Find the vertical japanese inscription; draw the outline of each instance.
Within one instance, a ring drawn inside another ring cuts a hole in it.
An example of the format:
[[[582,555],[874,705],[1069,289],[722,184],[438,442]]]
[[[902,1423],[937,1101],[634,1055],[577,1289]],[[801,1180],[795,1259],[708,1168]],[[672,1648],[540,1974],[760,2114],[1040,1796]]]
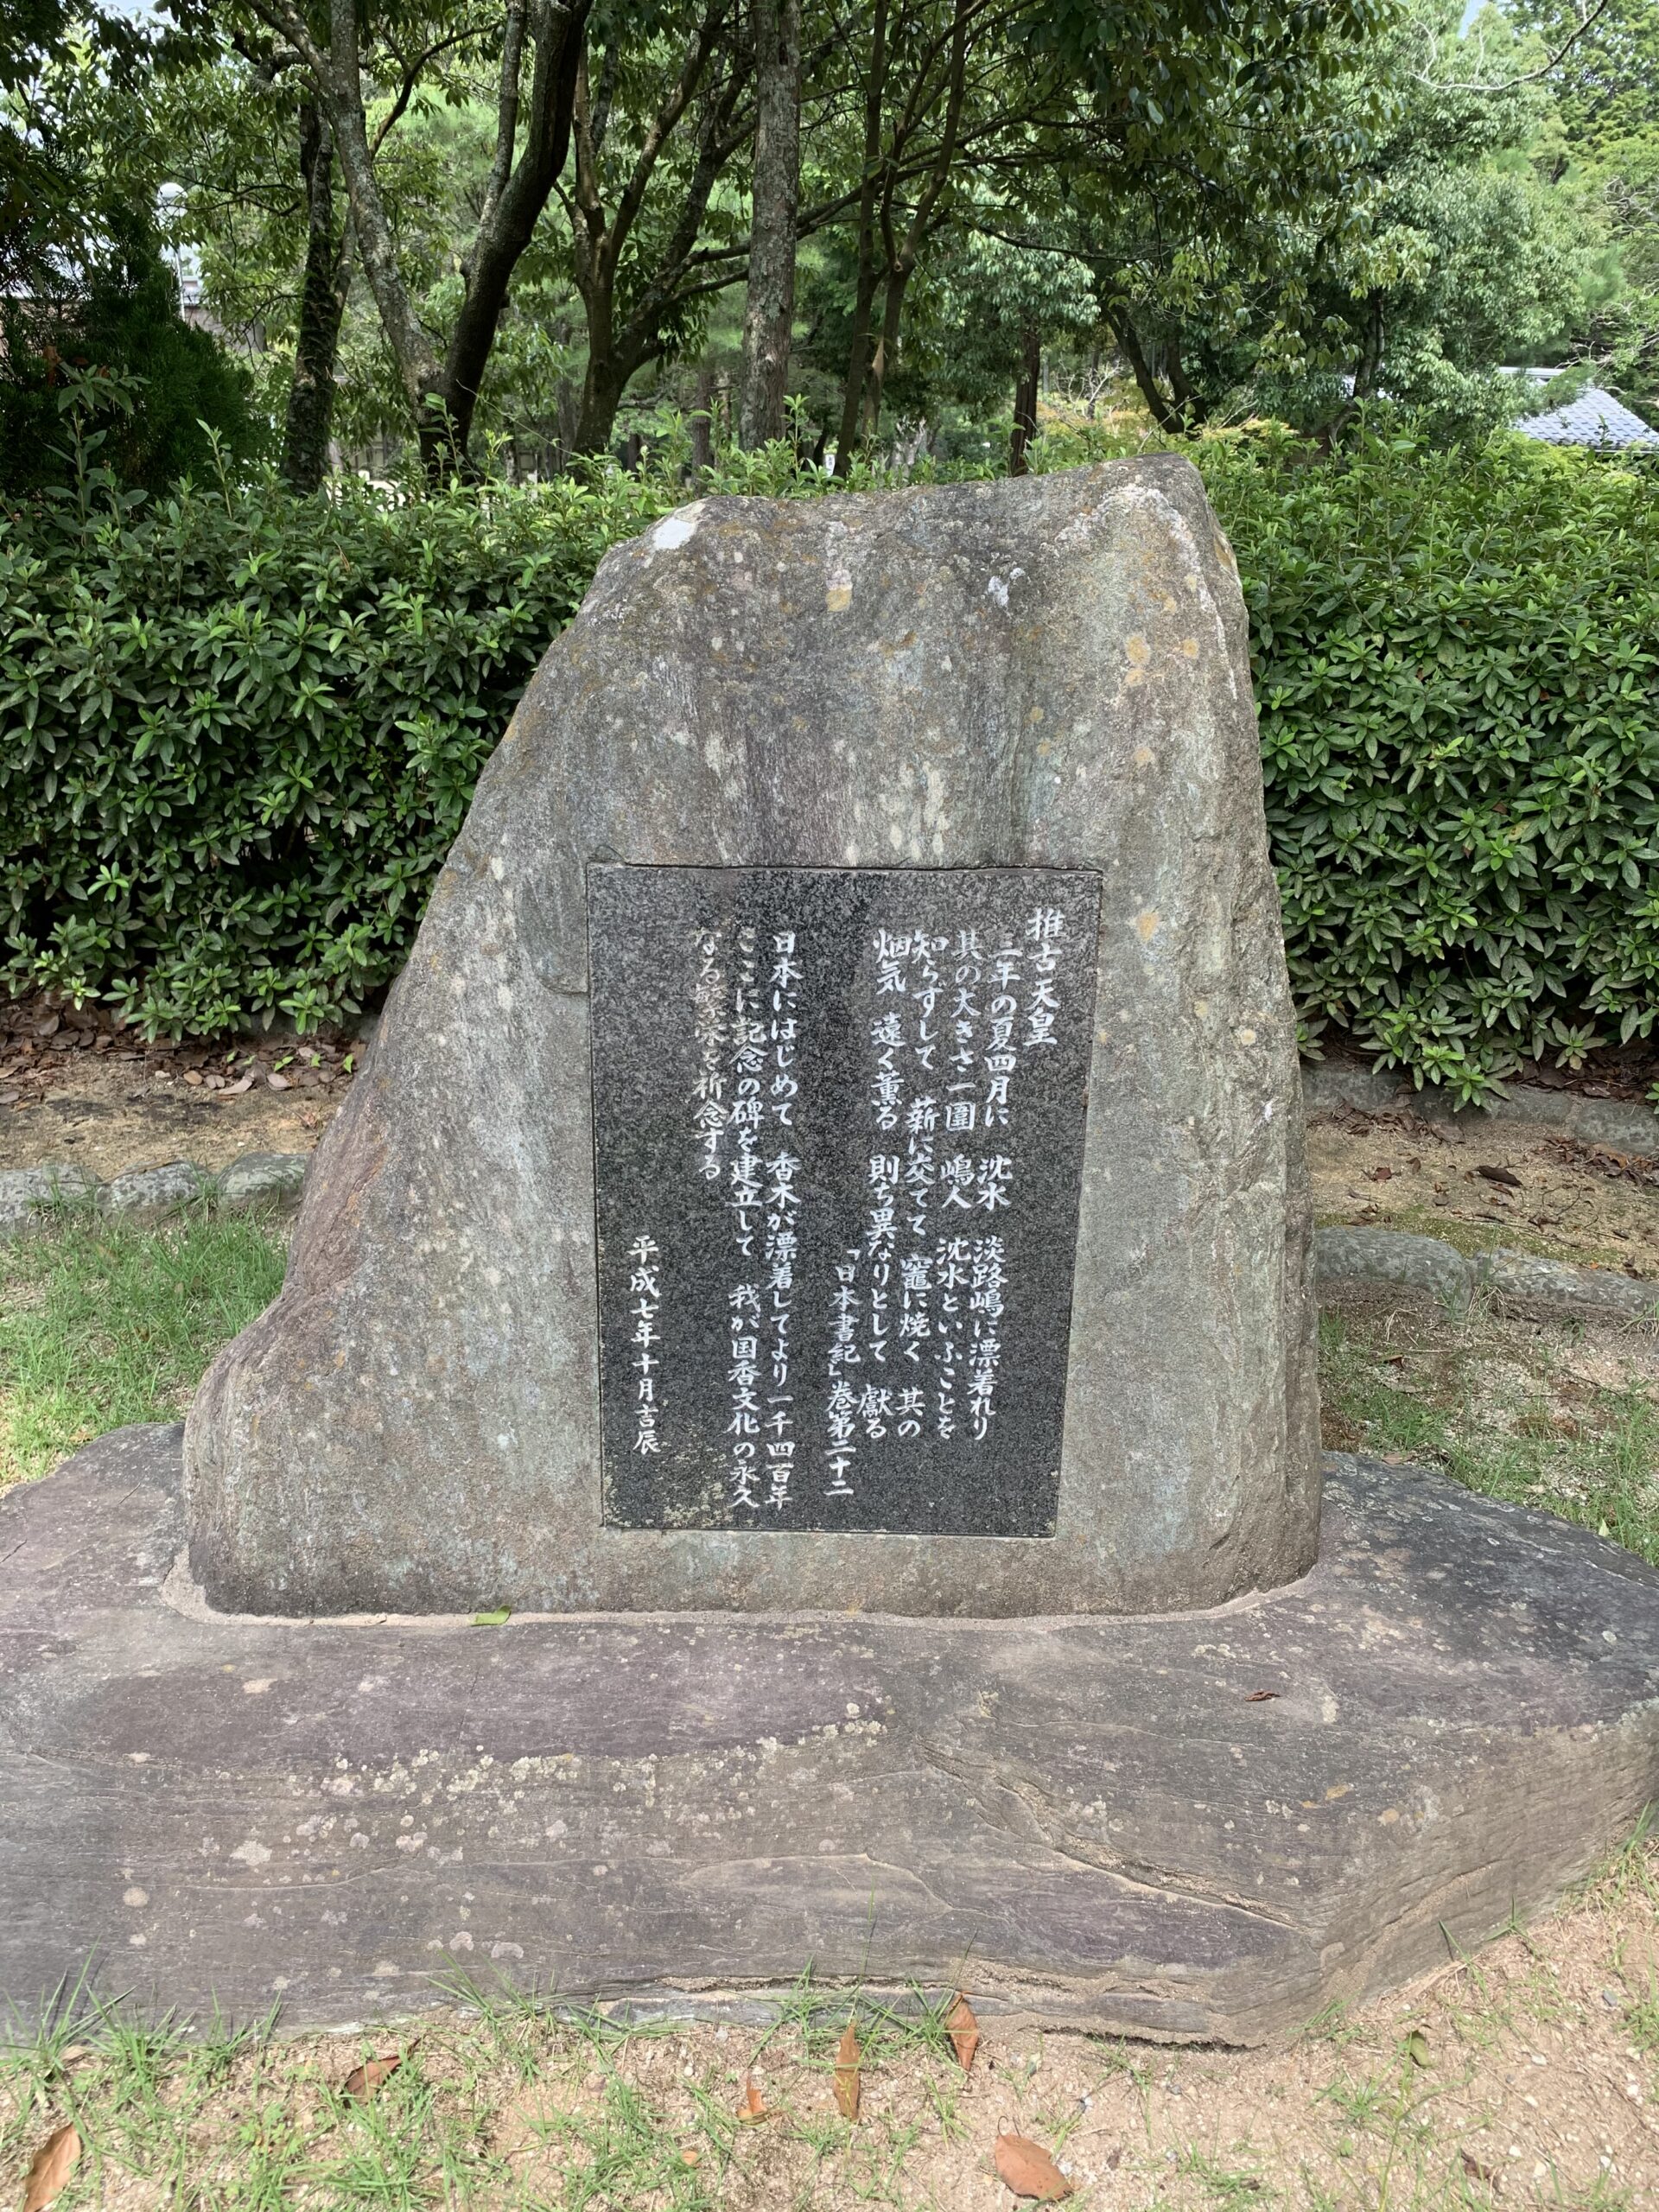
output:
[[[1099,879],[1086,872],[637,868],[594,865],[588,880],[605,1521],[623,1527],[1045,1535],[1054,1529],[1094,990]]]

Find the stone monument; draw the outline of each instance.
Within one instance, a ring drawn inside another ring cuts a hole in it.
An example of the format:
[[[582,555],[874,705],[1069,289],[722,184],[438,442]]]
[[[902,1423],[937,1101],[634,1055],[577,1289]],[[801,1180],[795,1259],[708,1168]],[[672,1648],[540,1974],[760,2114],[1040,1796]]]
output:
[[[807,502],[702,501],[611,554],[490,761],[361,1075],[312,1166],[282,1296],[216,1363],[188,1426],[118,1432],[1,1505],[1,1990],[27,2018],[94,1955],[143,2003],[346,2024],[440,1999],[448,1961],[626,2008],[753,2005],[799,1976],[971,1989],[977,2008],[1150,2036],[1256,2041],[1444,1960],[1560,1892],[1659,1796],[1659,1575],[1613,1546],[1410,1470],[1332,1456],[1321,1497],[1300,1097],[1236,573],[1191,467],[1162,456],[1043,479]]]
[[[273,1611],[799,1607],[974,1615],[1173,1610],[1284,1583],[1313,1561],[1319,1500],[1312,1305],[1294,1033],[1266,839],[1244,613],[1234,566],[1190,466],[1167,457],[1042,479],[811,503],[709,499],[610,555],[486,769],[364,1072],[315,1162],[283,1297],[217,1363],[193,1411],[187,1445],[194,1568],[215,1605]]]

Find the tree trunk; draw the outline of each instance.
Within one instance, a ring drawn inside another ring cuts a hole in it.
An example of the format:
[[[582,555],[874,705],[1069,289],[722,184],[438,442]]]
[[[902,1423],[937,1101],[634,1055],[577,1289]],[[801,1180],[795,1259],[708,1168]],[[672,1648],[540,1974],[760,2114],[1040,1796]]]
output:
[[[1021,332],[1020,360],[1014,389],[1013,430],[1010,442],[1009,475],[1021,476],[1028,473],[1028,449],[1038,429],[1038,408],[1042,359],[1041,334],[1036,324],[1027,324]]]
[[[1383,295],[1381,288],[1373,288],[1367,296],[1362,345],[1354,378],[1352,397],[1356,403],[1375,397],[1382,362],[1384,340]]]
[[[609,451],[620,404],[634,365],[623,365],[608,352],[602,355],[590,354],[572,450],[575,455],[598,455]]]
[[[857,276],[849,365],[834,469],[835,475],[843,479],[850,474],[870,358],[872,315],[877,276],[874,219],[880,174],[886,67],[887,0],[874,0],[869,73],[866,87],[863,168],[857,224]]]
[[[618,318],[619,271],[664,146],[696,99],[728,16],[726,0],[707,0],[704,15],[687,39],[679,71],[645,133],[645,142],[610,213],[607,212],[601,166],[615,48],[607,54],[597,86],[590,84],[585,56],[576,67],[572,115],[575,181],[570,201],[574,276],[586,319],[588,359],[575,448],[576,454],[597,454],[608,448],[620,402],[632,375],[646,362],[660,359],[670,347],[679,284],[696,264],[697,239],[724,165],[747,136],[747,128],[734,130],[734,112],[748,80],[747,49],[701,111],[695,156],[680,207],[654,270],[627,286],[626,319]]]
[[[543,29],[535,51],[529,116],[524,127],[524,145],[515,165],[512,160],[518,114],[516,82],[510,86],[505,60],[498,118],[497,170],[507,172],[499,189],[493,181],[465,270],[466,286],[443,365],[442,397],[457,454],[465,459],[481,382],[509,296],[511,281],[565,162],[569,149],[575,79],[585,36],[586,0],[569,9],[549,8],[540,14]],[[563,17],[562,35],[552,28]],[[510,73],[517,79],[516,57]]]
[[[1160,388],[1145,349],[1126,308],[1116,308],[1107,309],[1108,321],[1156,425],[1168,435],[1180,435],[1188,426],[1177,403]]]
[[[901,245],[893,230],[891,188],[882,195],[881,218],[887,268],[881,333],[868,366],[865,402],[866,435],[873,439],[877,435],[886,378],[896,361],[905,293],[932,224],[938,199],[952,167],[964,89],[967,31],[971,0],[957,0],[953,18],[945,119],[939,144]]]
[[[743,340],[740,442],[749,451],[784,435],[794,308],[799,187],[800,0],[754,0],[757,85],[757,118],[753,175],[751,237]]]
[[[556,472],[565,469],[576,450],[576,438],[581,419],[582,389],[572,378],[562,378],[558,389],[556,406],[556,427],[557,453],[551,467]]]
[[[575,72],[591,0],[505,0],[503,60],[493,168],[477,231],[463,264],[465,290],[448,348],[441,354],[404,277],[375,164],[384,137],[409,106],[422,67],[467,35],[445,35],[411,64],[389,113],[371,140],[364,100],[363,38],[372,27],[366,0],[334,0],[308,15],[295,0],[251,0],[256,14],[289,42],[306,67],[350,196],[357,250],[407,402],[428,472],[435,476],[467,465],[467,448],[480,381],[507,299],[511,278],[566,159]],[[527,111],[521,117],[518,84],[526,35],[535,46]]]
[[[882,327],[870,359],[864,399],[865,437],[873,439],[878,432],[887,373],[896,360],[904,296],[912,270],[902,263],[889,270],[884,295]]]
[[[702,473],[712,467],[714,460],[713,416],[714,384],[712,373],[706,363],[699,367],[693,406],[688,423],[690,447],[690,464],[695,480],[701,480]]]
[[[322,103],[348,188],[365,278],[375,300],[384,334],[396,364],[425,465],[430,473],[439,473],[444,451],[452,446],[443,391],[442,365],[399,270],[391,220],[379,192],[358,79],[359,67],[354,41],[351,48],[350,91],[331,80],[321,89]],[[350,2],[334,10],[336,22],[345,17],[355,28]]]
[[[1184,429],[1190,430],[1198,427],[1205,418],[1205,409],[1185,375],[1180,356],[1179,338],[1170,338],[1164,349],[1165,372]]]
[[[289,395],[281,471],[286,483],[297,493],[317,492],[327,473],[339,335],[345,302],[344,258],[334,237],[333,149],[315,97],[307,97],[300,110],[300,166],[306,187],[308,221],[294,369]]]

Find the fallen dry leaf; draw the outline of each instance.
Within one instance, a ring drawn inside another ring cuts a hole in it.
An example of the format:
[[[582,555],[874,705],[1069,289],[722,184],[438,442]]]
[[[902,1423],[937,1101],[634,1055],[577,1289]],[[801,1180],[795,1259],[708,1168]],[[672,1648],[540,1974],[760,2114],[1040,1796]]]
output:
[[[1248,1694],[1243,1701],[1251,1702],[1270,1701],[1277,1699],[1281,1696],[1280,1693],[1264,1689]]]
[[[1469,2177],[1495,2186],[1498,2177],[1494,2169],[1484,2164],[1465,2150],[1461,2154],[1463,2169]]]
[[[681,2164],[688,2167],[696,2167],[700,2162],[702,2154],[700,2150],[692,2146],[684,2146],[680,2152]]]
[[[41,2146],[29,2167],[22,2212],[44,2212],[62,2191],[79,2159],[81,2141],[73,2126],[65,2126],[54,2132]]]
[[[1074,2195],[1074,2187],[1059,2171],[1049,2153],[1039,2145],[1016,2133],[1000,2132],[995,2143],[994,2159],[997,2175],[1014,2196],[1045,2202],[1058,2202]]]
[[[970,2071],[981,2039],[976,2018],[964,1994],[958,1992],[945,2015],[944,2023],[957,2059],[965,2074]]]
[[[274,1090],[283,1091],[293,1087],[289,1078],[278,1073],[273,1072],[267,1074],[265,1079],[267,1085]]]
[[[1489,1181],[1510,1189],[1519,1190],[1524,1187],[1521,1179],[1506,1167],[1481,1165],[1477,1166],[1476,1173]]]
[[[344,2088],[346,2094],[354,2098],[363,2098],[372,2094],[402,2064],[402,2053],[389,2052],[365,2062],[351,2071],[345,2079]]]
[[[765,2104],[761,2093],[752,2075],[746,2073],[744,2079],[744,2095],[738,2116],[741,2126],[757,2126],[773,2116]]]
[[[246,1074],[234,1083],[228,1085],[225,1095],[228,1096],[245,1093],[251,1088],[255,1079],[252,1074]]]
[[[861,2054],[853,2020],[849,2019],[839,2044],[834,2073],[834,2092],[836,2103],[842,2116],[850,2121],[855,2121],[859,2115],[861,2090]]]

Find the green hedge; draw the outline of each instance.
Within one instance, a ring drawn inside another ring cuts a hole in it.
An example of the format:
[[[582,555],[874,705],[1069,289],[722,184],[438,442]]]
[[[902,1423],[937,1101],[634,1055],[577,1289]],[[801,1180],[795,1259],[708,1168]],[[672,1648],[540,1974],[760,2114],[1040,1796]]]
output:
[[[0,980],[16,988],[44,982],[112,1002],[147,1030],[215,1034],[278,1010],[306,1026],[348,1014],[396,971],[479,772],[550,635],[569,618],[607,542],[639,526],[637,489],[620,478],[601,495],[562,486],[534,498],[455,495],[399,505],[354,485],[335,498],[299,504],[270,486],[226,499],[188,492],[135,523],[95,522],[84,538],[49,527],[0,526],[0,827],[9,956]]]
[[[397,969],[480,770],[548,639],[575,607],[603,550],[684,496],[674,478],[611,475],[589,485],[458,491],[399,504],[361,486],[301,505],[273,488],[185,493],[152,511],[79,522],[0,521],[0,841],[6,945],[0,986],[50,985],[111,1002],[149,1031],[219,1033],[279,1010],[304,1025],[348,1016]],[[1659,881],[1654,873],[1659,758],[1659,519],[1653,474],[1501,439],[1478,453],[1438,454],[1404,437],[1373,439],[1341,462],[1313,464],[1274,438],[1238,436],[1192,448],[1237,552],[1250,606],[1270,816],[1294,982],[1310,1039],[1336,1024],[1393,1064],[1473,1096],[1522,1058],[1648,1033],[1659,1005]],[[774,459],[723,469],[716,488],[821,492]],[[1051,438],[1047,466],[1085,456]]]
[[[1575,1065],[1596,1046],[1649,1036],[1659,1005],[1659,475],[1503,435],[1474,456],[1375,441],[1348,467],[1285,470],[1224,449],[1207,467],[1213,495],[1235,539],[1250,612],[1270,833],[1283,901],[1291,970],[1306,1033],[1346,1028],[1383,1062],[1476,1097],[1524,1058]]]

